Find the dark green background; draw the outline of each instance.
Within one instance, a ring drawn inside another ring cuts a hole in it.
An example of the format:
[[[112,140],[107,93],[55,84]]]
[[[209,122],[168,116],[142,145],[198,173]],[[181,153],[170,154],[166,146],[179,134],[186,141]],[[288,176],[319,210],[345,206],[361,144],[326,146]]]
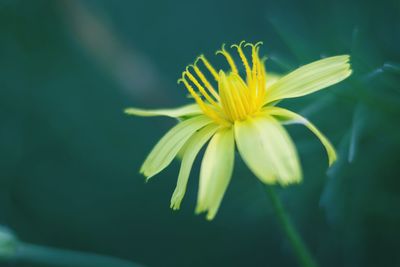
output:
[[[213,55],[223,42],[230,44],[243,40],[264,42],[261,53],[270,56],[266,66],[271,70],[283,73],[324,56],[351,53],[354,72],[351,78],[329,89],[303,98],[286,101],[281,104],[308,117],[331,139],[339,154],[339,161],[327,172],[327,160],[322,146],[314,136],[300,126],[290,126],[289,130],[299,149],[305,177],[303,184],[278,191],[294,222],[321,266],[400,266],[400,85],[400,4],[399,0],[367,1],[358,0],[348,1],[246,1],[242,0],[220,1],[22,1],[0,0],[0,223],[14,230],[21,240],[32,243],[115,256],[152,266],[297,266],[290,247],[280,230],[263,189],[237,156],[234,176],[216,219],[209,223],[201,216],[194,215],[198,181],[198,163],[194,169],[181,212],[169,210],[169,200],[176,182],[179,164],[175,163],[147,184],[138,173],[140,165],[154,144],[175,122],[165,118],[137,118],[124,116],[124,107],[174,107],[188,102],[185,89],[175,84],[182,70],[201,53],[205,53],[211,61],[218,62]],[[9,266],[33,266],[13,263]]]

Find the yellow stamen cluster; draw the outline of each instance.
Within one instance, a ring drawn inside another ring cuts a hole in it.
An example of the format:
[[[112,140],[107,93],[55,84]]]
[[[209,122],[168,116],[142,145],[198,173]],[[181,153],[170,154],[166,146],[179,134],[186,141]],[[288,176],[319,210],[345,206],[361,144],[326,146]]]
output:
[[[181,78],[178,82],[183,82],[188,91],[205,114],[219,124],[228,126],[239,120],[243,120],[259,111],[264,103],[266,92],[266,76],[263,62],[259,57],[258,53],[261,42],[254,44],[242,42],[231,46],[231,49],[235,47],[245,69],[245,82],[241,77],[235,62],[223,45],[221,50],[217,51],[216,54],[220,54],[224,56],[230,67],[230,72],[225,72],[221,70],[217,71],[202,54],[196,60],[193,65],[189,65],[183,73]],[[200,61],[214,78],[218,87],[218,93],[214,88],[212,84],[198,67]],[[250,46],[251,52],[251,67],[243,49]]]

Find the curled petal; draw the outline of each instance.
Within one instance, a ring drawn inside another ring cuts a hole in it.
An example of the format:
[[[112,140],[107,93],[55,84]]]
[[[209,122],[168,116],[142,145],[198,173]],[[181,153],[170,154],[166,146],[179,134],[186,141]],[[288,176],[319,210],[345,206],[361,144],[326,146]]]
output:
[[[282,108],[276,107],[267,107],[262,110],[270,115],[275,116],[284,122],[289,124],[296,123],[302,124],[304,125],[317,136],[325,148],[328,156],[329,162],[329,167],[336,161],[337,157],[336,153],[334,148],[328,139],[310,122],[305,118],[298,114],[288,110]]]

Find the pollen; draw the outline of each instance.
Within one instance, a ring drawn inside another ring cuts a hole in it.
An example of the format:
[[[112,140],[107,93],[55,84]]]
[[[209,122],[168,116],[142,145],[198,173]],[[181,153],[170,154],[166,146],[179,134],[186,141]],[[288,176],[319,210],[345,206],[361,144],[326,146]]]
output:
[[[216,70],[204,55],[199,56],[194,63],[188,66],[177,83],[183,83],[190,94],[194,99],[201,109],[203,113],[215,121],[215,122],[224,126],[230,126],[236,121],[242,121],[258,113],[265,102],[266,92],[266,75],[263,61],[259,56],[259,48],[262,43],[261,41],[255,44],[242,42],[232,45],[231,48],[240,59],[244,69],[242,75],[239,71],[234,59],[226,49],[224,44],[216,53],[216,55],[223,55],[229,66],[229,71]],[[210,81],[207,76],[213,77],[213,81]]]

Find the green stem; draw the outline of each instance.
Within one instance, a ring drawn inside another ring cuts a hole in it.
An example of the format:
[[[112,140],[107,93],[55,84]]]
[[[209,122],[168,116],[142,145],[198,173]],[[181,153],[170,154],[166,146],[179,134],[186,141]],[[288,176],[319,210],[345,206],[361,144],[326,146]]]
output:
[[[17,247],[16,254],[14,258],[16,261],[27,262],[46,266],[71,267],[137,267],[142,266],[132,262],[108,256],[98,255],[100,254],[82,252],[60,249],[37,245],[19,242]]]
[[[278,218],[278,220],[290,243],[301,266],[306,267],[317,267],[316,263],[300,236],[294,227],[283,206],[282,203],[272,187],[270,186],[265,186],[268,195],[272,203],[273,208]]]

